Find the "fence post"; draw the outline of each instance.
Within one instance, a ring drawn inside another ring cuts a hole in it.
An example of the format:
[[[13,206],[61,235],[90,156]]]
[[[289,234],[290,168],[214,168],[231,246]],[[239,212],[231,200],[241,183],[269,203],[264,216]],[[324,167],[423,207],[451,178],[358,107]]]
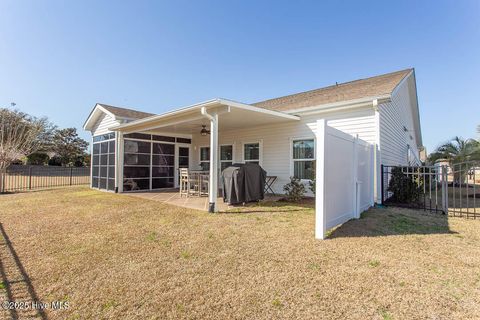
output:
[[[384,166],[382,163],[380,167],[381,169],[381,175],[380,173],[381,179],[381,203],[383,206],[384,200]]]
[[[444,214],[448,214],[448,171],[447,166],[444,165],[440,168],[442,168],[442,194],[443,212]]]
[[[326,209],[325,186],[325,160],[326,156],[325,149],[325,142],[327,138],[327,128],[325,119],[317,119],[316,138],[316,182],[315,205],[315,239],[325,239],[326,235]]]
[[[4,172],[7,170],[0,169],[0,193],[3,193],[5,188],[4,185],[5,185],[4,180]]]
[[[28,189],[31,190],[32,188],[32,166],[29,166],[29,176]]]
[[[358,185],[357,187],[358,181],[358,171],[357,173],[358,165],[358,158],[357,149],[358,139],[358,135],[356,135],[353,140],[353,193],[353,208],[354,218],[359,218],[358,213],[359,215],[358,200]]]
[[[72,179],[73,171],[73,167],[70,167],[70,187],[72,184]]]

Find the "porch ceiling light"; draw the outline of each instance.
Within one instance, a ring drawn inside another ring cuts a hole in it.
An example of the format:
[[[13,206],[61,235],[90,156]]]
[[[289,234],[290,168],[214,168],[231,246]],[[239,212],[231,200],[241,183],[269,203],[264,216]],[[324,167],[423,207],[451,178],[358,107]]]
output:
[[[208,130],[206,129],[206,125],[202,125],[202,130],[201,128],[200,134],[203,136],[207,136],[205,135],[210,134],[210,130]]]

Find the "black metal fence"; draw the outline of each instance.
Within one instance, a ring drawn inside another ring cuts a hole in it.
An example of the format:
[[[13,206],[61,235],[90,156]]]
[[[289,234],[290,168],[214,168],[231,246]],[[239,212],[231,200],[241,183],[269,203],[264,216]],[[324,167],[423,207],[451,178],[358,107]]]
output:
[[[6,169],[6,172],[0,172],[0,193],[9,192],[15,192],[56,187],[79,185],[88,185],[90,182],[90,167],[67,167],[45,166],[35,166],[13,165]]]
[[[426,211],[447,213],[448,203],[446,195],[448,191],[446,166],[389,166],[381,165],[381,180],[382,204],[387,205],[419,209]]]
[[[454,216],[466,217],[475,219],[480,217],[480,161],[467,161],[469,162],[455,163],[448,168],[448,195],[449,213]]]

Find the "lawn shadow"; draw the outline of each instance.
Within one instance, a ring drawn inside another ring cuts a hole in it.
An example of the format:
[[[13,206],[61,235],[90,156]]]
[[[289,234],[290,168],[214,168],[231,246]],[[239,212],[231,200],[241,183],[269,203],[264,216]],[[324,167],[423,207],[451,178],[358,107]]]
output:
[[[25,303],[40,302],[29,277],[14,248],[12,243],[5,230],[2,223],[0,223],[0,233],[3,239],[0,248],[0,274],[2,281],[2,286],[6,293],[7,302]],[[47,319],[47,316],[44,310],[40,308],[17,308],[2,308],[4,312],[8,312],[11,319],[36,318]]]
[[[360,219],[352,219],[332,231],[328,237],[330,239],[344,237],[370,237],[396,235],[409,235],[416,234],[420,235],[435,234],[452,234],[457,233],[450,230],[448,220],[448,215],[440,213],[431,213],[420,210],[409,209],[403,208],[389,207],[387,208],[372,208],[362,214]]]

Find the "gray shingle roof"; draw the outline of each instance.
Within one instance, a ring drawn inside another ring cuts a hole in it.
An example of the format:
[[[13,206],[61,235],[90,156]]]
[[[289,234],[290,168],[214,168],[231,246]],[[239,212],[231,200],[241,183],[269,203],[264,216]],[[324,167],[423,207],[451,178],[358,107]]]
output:
[[[254,103],[252,105],[268,109],[280,111],[292,110],[325,104],[338,102],[358,99],[368,97],[374,97],[392,93],[395,88],[413,69],[403,70],[364,79],[357,80],[308,91]]]
[[[152,116],[155,114],[144,112],[138,111],[130,109],[118,107],[113,106],[100,103],[98,104],[116,116],[121,118],[134,119],[140,119]]]

